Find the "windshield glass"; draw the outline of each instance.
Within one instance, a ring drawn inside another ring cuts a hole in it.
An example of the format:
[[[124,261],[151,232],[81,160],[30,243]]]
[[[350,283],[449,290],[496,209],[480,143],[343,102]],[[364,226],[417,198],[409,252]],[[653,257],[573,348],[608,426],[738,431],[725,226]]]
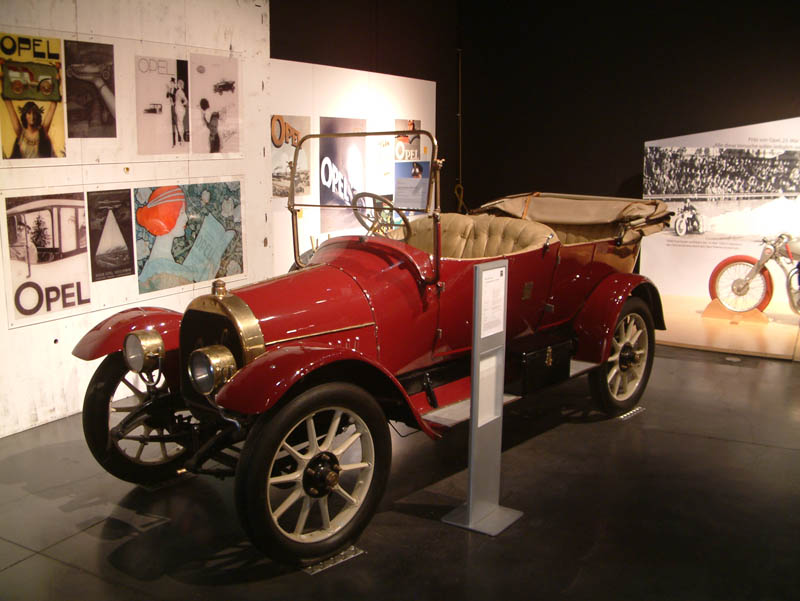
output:
[[[438,210],[437,189],[438,168],[436,139],[429,132],[419,129],[415,122],[403,122],[409,129],[374,132],[358,132],[359,123],[363,127],[363,120],[320,118],[320,134],[310,134],[281,147],[282,156],[273,156],[273,164],[282,163],[287,168],[273,170],[273,181],[288,189],[288,207],[291,212],[296,262],[302,253],[328,237],[342,235],[382,236],[400,240],[406,238],[413,220]],[[287,146],[291,147],[291,159],[285,160]],[[276,126],[273,122],[273,142],[276,137]]]

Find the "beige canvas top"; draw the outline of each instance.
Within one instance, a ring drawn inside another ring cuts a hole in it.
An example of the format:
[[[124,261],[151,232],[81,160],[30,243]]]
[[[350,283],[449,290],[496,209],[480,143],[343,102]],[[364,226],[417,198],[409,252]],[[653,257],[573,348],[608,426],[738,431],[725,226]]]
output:
[[[601,224],[633,222],[642,219],[649,222],[667,217],[668,212],[666,204],[659,200],[645,200],[624,198],[535,192],[511,195],[487,203],[472,212],[476,213],[499,211],[517,217],[549,224]]]

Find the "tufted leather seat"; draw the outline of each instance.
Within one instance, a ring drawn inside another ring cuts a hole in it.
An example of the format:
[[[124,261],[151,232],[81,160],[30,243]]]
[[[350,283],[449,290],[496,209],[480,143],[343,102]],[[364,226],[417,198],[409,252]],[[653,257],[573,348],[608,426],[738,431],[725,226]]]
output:
[[[511,217],[497,216],[489,214],[469,215],[454,213],[441,214],[442,242],[442,257],[464,259],[485,258],[506,255],[542,247],[549,237],[551,242],[555,242],[557,238],[552,228],[540,223]],[[411,234],[407,243],[433,255],[432,217],[422,217],[411,222]],[[397,238],[401,232],[396,230],[390,237]]]

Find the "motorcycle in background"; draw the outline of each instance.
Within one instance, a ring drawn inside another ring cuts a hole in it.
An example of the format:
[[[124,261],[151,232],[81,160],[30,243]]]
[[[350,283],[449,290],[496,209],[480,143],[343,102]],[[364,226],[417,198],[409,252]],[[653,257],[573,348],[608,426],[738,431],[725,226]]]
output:
[[[704,222],[702,217],[697,210],[695,206],[687,199],[684,204],[678,211],[672,224],[676,235],[681,236],[691,233],[703,234],[704,230]]]
[[[793,312],[800,315],[800,262],[795,263],[800,257],[800,239],[794,240],[789,234],[783,233],[774,239],[762,238],[763,249],[759,259],[745,255],[731,256],[721,261],[713,270],[709,280],[709,292],[712,299],[718,299],[725,308],[735,312],[745,312],[756,308],[764,312],[772,298],[774,288],[772,278],[766,266],[770,260],[775,261],[786,275],[786,287],[790,305]]]

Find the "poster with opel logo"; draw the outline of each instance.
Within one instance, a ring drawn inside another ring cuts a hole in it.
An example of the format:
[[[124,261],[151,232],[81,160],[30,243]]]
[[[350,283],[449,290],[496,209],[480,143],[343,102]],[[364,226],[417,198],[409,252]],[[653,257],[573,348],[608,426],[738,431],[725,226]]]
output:
[[[8,314],[13,317],[12,325],[18,325],[67,310],[89,305],[91,301],[89,270],[87,258],[87,231],[83,192],[6,198],[6,222],[11,276],[10,303],[13,308]]]
[[[422,145],[421,137],[418,132],[421,128],[421,121],[410,119],[395,119],[395,129],[409,132],[404,135],[399,135],[395,137],[394,151],[395,161],[419,161],[429,159],[429,148]]]
[[[187,154],[190,150],[190,101],[188,71],[188,61],[148,56],[135,56],[136,113],[138,153],[142,155],[159,154]]]
[[[272,196],[277,197],[288,197],[291,179],[290,174],[295,151],[302,137],[310,133],[310,116],[282,115],[272,115],[270,124],[272,149],[271,155],[272,161]],[[305,196],[311,194],[310,181],[310,159],[308,151],[310,144],[306,143],[298,152],[295,188],[295,196]]]
[[[320,202],[322,206],[349,207],[354,195],[365,190],[365,158],[366,142],[363,136],[340,138],[321,138],[319,145]],[[321,213],[321,230],[324,233],[360,227],[351,210],[322,208]],[[366,119],[320,117],[320,133],[366,132]]]
[[[2,139],[2,153],[4,159],[27,159],[65,157],[65,145],[66,131],[64,117],[63,77],[62,72],[63,57],[60,39],[35,36],[0,33],[0,69],[2,76],[0,92],[3,100],[3,106],[0,110],[0,132]]]

